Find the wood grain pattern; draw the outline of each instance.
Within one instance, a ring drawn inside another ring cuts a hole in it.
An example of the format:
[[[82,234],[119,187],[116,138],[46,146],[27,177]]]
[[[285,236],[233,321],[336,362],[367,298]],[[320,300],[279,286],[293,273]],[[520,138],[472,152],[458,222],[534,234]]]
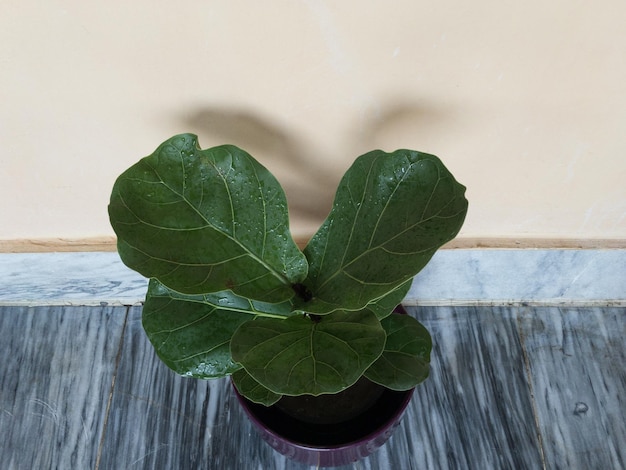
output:
[[[541,465],[529,391],[525,377],[523,356],[513,316],[504,311],[489,309],[418,309],[417,315],[431,329],[435,344],[432,377],[418,390],[401,427],[385,448],[351,468],[532,468]],[[260,441],[234,401],[228,381],[201,382],[177,377],[156,360],[152,349],[140,328],[140,308],[132,308],[130,316],[102,456],[102,468],[303,468],[274,453]]]
[[[179,377],[157,360],[154,352],[141,327],[141,309],[135,306],[130,311],[103,448],[100,469],[180,469],[279,468],[284,458],[278,456],[255,435],[253,429],[237,405],[227,380],[201,381]]]
[[[624,340],[626,336],[626,308],[603,309],[541,308],[521,311],[520,322],[536,404],[538,422],[543,441],[547,467],[557,469],[626,469],[626,348]]]
[[[115,365],[115,360],[124,323],[126,309],[98,308],[45,308],[2,307],[0,311],[0,331],[2,335],[0,346],[1,367],[0,374],[0,428],[2,435],[0,442],[1,468],[13,470],[48,469],[85,469],[94,468],[105,419],[106,407]]]
[[[418,388],[402,422],[386,446],[369,457],[344,469],[577,469],[625,469],[626,418],[625,414],[626,308],[412,307],[408,309],[430,329],[434,342],[431,377]],[[13,470],[39,468],[116,470],[121,469],[225,469],[229,470],[268,469],[286,470],[307,468],[279,455],[261,441],[239,407],[227,380],[200,381],[178,377],[158,361],[141,327],[141,307],[37,307],[1,307],[0,312],[0,355],[0,416],[2,468]]]
[[[408,422],[414,424],[407,430],[415,439],[415,453],[420,456],[419,464],[425,468],[452,469],[469,468],[528,469],[541,468],[541,457],[534,423],[532,402],[524,369],[523,354],[516,325],[514,308],[408,308],[429,330],[433,338],[431,376],[418,390],[408,416]]]

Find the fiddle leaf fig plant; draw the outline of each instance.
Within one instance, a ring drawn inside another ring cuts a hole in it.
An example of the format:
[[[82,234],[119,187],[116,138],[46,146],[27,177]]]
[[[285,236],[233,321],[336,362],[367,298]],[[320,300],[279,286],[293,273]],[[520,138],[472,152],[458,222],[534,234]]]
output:
[[[109,206],[110,221],[118,238],[118,251],[124,264],[150,279],[142,315],[143,327],[158,356],[169,368],[184,376],[207,379],[231,376],[239,392],[250,400],[270,406],[283,396],[334,394],[349,387],[362,377],[394,390],[408,390],[427,378],[431,343],[429,332],[412,316],[391,314],[407,293],[414,276],[426,265],[438,248],[458,234],[468,209],[464,186],[458,183],[437,157],[408,149],[387,153],[377,149],[356,159],[340,182],[330,214],[302,252],[289,232],[287,201],[282,188],[270,172],[246,152],[230,144],[202,150],[194,134],[181,134],[168,139],[153,152],[120,175],[114,185]]]

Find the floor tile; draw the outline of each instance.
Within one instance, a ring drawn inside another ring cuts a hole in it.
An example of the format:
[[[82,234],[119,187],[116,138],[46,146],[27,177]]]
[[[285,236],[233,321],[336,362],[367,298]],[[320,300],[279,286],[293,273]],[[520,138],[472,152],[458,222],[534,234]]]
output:
[[[418,387],[407,420],[409,434],[415,439],[411,453],[419,457],[417,468],[458,469],[495,468],[510,469],[541,468],[540,448],[533,416],[533,409],[516,322],[515,310],[508,308],[468,307],[419,307],[409,309],[431,332],[434,342],[431,365],[431,375],[424,384]]]
[[[127,308],[0,307],[0,331],[3,339],[0,345],[0,416],[2,468],[13,470],[52,469],[89,469],[95,467],[99,445],[105,420],[107,403],[115,367],[115,363]]]
[[[524,337],[524,345],[527,352],[547,468],[590,469],[611,469],[626,468],[626,344],[626,308],[592,308],[582,309],[560,308],[541,309],[527,309],[521,318],[520,324]]]
[[[430,378],[418,387],[401,425],[385,446],[371,456],[344,469],[473,469],[477,468],[554,469],[625,468],[626,411],[626,345],[626,308],[409,307],[409,311],[429,328],[434,341]],[[299,470],[307,468],[276,453],[260,439],[238,405],[228,380],[202,381],[178,377],[159,361],[141,326],[141,307],[17,307],[0,307],[0,330],[4,338],[0,346],[0,416],[2,468],[13,470],[38,468],[123,469],[256,469]]]
[[[435,343],[431,378],[419,388],[401,426],[385,447],[370,457],[348,468],[380,469],[389,468],[473,468],[506,468],[531,468],[541,463],[529,392],[515,320],[510,313],[491,309],[422,308],[414,311],[432,331]],[[266,468],[287,469],[308,468],[289,461],[274,452],[260,440],[239,408],[227,381],[199,381],[178,377],[157,361],[152,348],[141,329],[139,308],[133,308],[130,315],[102,455],[101,468],[185,468],[231,469]]]

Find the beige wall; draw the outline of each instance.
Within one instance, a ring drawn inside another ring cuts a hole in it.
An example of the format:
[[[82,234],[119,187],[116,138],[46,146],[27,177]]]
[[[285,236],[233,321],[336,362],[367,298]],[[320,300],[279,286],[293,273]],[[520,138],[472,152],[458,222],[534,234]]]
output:
[[[285,186],[292,209],[292,229],[298,237],[313,232],[328,210],[337,181],[354,158],[369,149],[407,147],[438,154],[467,189],[471,206],[462,237],[626,238],[626,3],[619,1],[378,1],[160,1],[104,2],[4,0],[0,4],[0,239],[61,237],[77,238],[113,235],[105,212],[111,185],[118,174],[171,135],[186,131],[198,133],[203,147],[229,142],[247,149],[273,171]]]

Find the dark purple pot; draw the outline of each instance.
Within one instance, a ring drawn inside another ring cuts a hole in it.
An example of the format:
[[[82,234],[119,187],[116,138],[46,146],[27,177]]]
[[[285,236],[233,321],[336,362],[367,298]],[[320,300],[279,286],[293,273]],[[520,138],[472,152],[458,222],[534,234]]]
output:
[[[376,392],[381,395],[367,411],[346,421],[333,424],[318,424],[299,420],[284,412],[276,405],[268,407],[251,402],[240,395],[233,387],[241,405],[261,437],[274,449],[287,457],[305,464],[323,467],[345,465],[359,460],[371,454],[385,443],[399,424],[404,412],[410,401],[414,390],[399,392],[381,388]],[[398,314],[403,311],[397,309]]]
[[[337,424],[313,424],[300,421],[284,413],[275,406],[267,407],[253,403],[238,394],[235,388],[238,400],[261,437],[274,449],[287,457],[305,464],[323,467],[345,465],[359,460],[373,453],[387,441],[401,421],[402,416],[412,397],[413,389],[403,392],[395,392],[387,389],[376,403],[365,413],[349,421]],[[345,442],[337,442],[345,436]]]

